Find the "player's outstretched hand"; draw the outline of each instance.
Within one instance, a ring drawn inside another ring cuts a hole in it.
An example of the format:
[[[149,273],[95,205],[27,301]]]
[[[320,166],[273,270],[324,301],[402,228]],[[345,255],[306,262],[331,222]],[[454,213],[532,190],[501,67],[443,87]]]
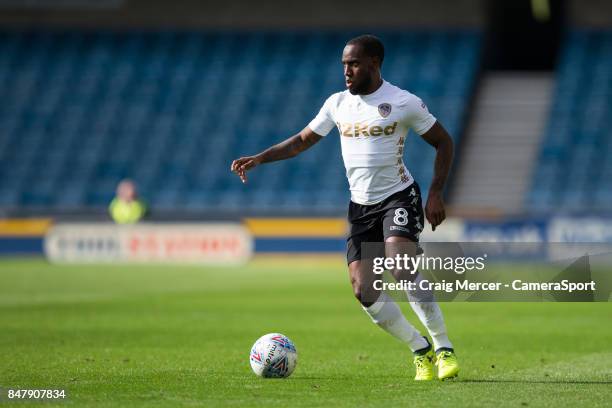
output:
[[[434,192],[430,192],[427,201],[425,209],[425,214],[427,219],[432,227],[432,231],[435,231],[436,227],[442,223],[446,217],[445,212],[443,200],[441,194]]]
[[[260,164],[259,159],[255,156],[250,156],[248,157],[244,157],[234,160],[231,165],[231,171],[238,175],[243,183],[247,182],[246,172],[252,169]]]

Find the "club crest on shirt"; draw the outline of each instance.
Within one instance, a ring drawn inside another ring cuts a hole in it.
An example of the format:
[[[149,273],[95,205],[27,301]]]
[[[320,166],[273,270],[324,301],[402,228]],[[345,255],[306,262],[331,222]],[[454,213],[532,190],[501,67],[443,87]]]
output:
[[[382,103],[378,105],[378,111],[380,115],[384,118],[388,117],[391,112],[392,108],[392,106],[388,103]]]

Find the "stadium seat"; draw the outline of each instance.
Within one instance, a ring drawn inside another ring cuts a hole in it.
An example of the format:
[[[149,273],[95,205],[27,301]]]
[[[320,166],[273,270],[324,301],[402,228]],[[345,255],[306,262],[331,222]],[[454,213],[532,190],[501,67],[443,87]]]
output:
[[[556,87],[547,130],[543,140],[533,178],[531,190],[526,199],[526,207],[543,213],[552,211],[585,212],[609,211],[612,194],[610,180],[612,169],[606,159],[612,151],[611,112],[612,106],[612,32],[585,30],[575,30],[567,34],[556,73]]]
[[[262,211],[344,212],[348,195],[338,136],[335,131],[310,151],[293,160],[262,167],[252,174],[246,187],[228,171],[232,158],[254,153],[299,131],[317,112],[329,94],[344,89],[339,57],[342,47],[352,33],[293,33],[281,32],[241,33],[189,32],[129,33],[58,31],[0,32],[0,90],[4,103],[0,105],[0,172],[12,175],[0,181],[1,207],[50,208],[105,208],[120,178],[134,178],[152,208],[205,211],[210,209]],[[481,34],[470,31],[416,31],[412,32],[387,32],[381,36],[387,47],[384,70],[386,79],[421,96],[458,142],[477,71]],[[426,195],[431,178],[434,150],[412,133],[406,144],[406,162]]]

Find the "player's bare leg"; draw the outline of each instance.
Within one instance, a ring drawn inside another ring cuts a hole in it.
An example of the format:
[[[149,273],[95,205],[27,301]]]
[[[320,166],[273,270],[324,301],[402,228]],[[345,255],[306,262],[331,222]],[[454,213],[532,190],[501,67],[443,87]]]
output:
[[[449,340],[445,323],[441,310],[431,291],[425,291],[418,288],[418,283],[422,277],[417,273],[412,274],[410,270],[401,269],[392,271],[393,276],[397,281],[404,280],[417,282],[417,289],[413,291],[407,292],[411,307],[427,330],[432,339],[435,351],[437,356],[438,376],[441,379],[452,378],[458,374],[459,368],[453,348],[452,344]],[[408,238],[396,236],[386,238],[385,252],[387,257],[394,257],[398,254],[402,256],[405,254],[411,257],[416,256],[417,245]]]

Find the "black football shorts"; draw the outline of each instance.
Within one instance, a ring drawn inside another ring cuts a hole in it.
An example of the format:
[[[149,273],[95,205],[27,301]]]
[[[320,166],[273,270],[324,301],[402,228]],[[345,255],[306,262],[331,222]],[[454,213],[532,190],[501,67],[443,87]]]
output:
[[[419,236],[423,229],[424,223],[424,217],[420,189],[416,181],[405,189],[394,194],[379,203],[371,205],[360,205],[351,201],[349,205],[348,218],[350,226],[347,241],[347,264],[357,260],[361,260],[361,244],[368,242],[384,242],[386,238],[393,236],[400,236],[408,238],[413,242],[418,242]]]

